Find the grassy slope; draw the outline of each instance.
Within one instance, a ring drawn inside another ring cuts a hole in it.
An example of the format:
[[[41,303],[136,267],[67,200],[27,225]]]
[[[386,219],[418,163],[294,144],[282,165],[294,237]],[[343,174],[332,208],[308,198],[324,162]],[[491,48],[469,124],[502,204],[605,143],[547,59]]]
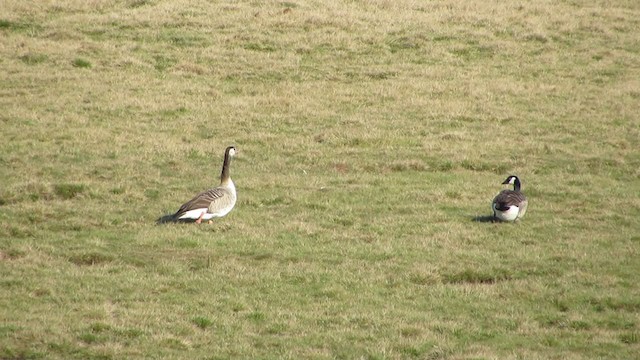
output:
[[[0,358],[283,358],[633,358],[640,350],[639,230],[640,206],[640,8],[635,1],[514,4],[508,2],[332,1],[240,2],[155,1],[66,1],[52,3],[0,2],[0,180]],[[234,143],[241,152],[231,168],[241,198],[230,216],[208,226],[155,226],[154,219],[175,210],[188,197],[216,182],[224,146]],[[485,223],[491,199],[508,173],[521,175],[531,208],[522,224]]]

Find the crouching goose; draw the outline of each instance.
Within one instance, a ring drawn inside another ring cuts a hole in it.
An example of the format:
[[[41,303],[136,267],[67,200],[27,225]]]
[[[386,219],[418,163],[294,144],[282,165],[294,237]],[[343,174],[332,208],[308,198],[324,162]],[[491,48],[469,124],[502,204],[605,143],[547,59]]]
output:
[[[174,221],[185,220],[194,220],[199,224],[203,220],[209,220],[215,217],[222,217],[229,213],[233,208],[237,199],[235,186],[230,176],[229,168],[231,159],[236,153],[236,148],[233,146],[228,146],[225,151],[223,166],[222,168],[220,185],[200,193],[190,200],[183,204],[173,216]]]
[[[514,221],[518,220],[524,216],[526,212],[528,202],[524,194],[520,191],[521,185],[519,178],[517,176],[511,175],[501,184],[512,184],[515,188],[512,190],[502,190],[494,199],[492,205],[494,216],[496,218],[503,221]]]

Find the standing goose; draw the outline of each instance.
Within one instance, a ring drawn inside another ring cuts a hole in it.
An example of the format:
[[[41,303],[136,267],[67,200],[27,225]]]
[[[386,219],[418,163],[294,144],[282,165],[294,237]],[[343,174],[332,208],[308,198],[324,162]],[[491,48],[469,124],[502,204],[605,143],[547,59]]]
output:
[[[524,194],[520,192],[521,184],[519,179],[516,175],[511,175],[501,184],[514,184],[514,190],[503,190],[497,195],[493,201],[492,206],[495,218],[504,221],[513,221],[518,220],[524,216],[526,212],[528,202]]]
[[[202,192],[187,202],[183,204],[173,216],[174,221],[185,220],[194,220],[199,224],[203,220],[209,220],[215,217],[222,217],[229,213],[233,208],[237,199],[235,186],[230,177],[229,168],[231,159],[236,153],[236,149],[233,145],[226,148],[219,186]]]

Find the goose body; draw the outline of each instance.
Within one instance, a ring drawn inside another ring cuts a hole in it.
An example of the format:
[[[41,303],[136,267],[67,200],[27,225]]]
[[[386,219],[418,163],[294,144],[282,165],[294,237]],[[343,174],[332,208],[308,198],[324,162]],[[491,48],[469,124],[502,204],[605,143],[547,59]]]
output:
[[[494,217],[502,221],[515,221],[521,219],[526,213],[528,202],[524,194],[520,191],[521,185],[519,178],[517,176],[511,175],[501,184],[512,184],[515,188],[512,190],[503,190],[495,197],[492,203],[492,208],[494,215]]]
[[[231,179],[229,169],[231,158],[235,155],[236,151],[235,147],[231,146],[226,148],[221,175],[220,185],[216,187],[202,192],[183,204],[173,216],[174,221],[185,220],[194,220],[197,224],[204,220],[209,220],[213,218],[225,216],[234,208],[237,198],[235,185]]]

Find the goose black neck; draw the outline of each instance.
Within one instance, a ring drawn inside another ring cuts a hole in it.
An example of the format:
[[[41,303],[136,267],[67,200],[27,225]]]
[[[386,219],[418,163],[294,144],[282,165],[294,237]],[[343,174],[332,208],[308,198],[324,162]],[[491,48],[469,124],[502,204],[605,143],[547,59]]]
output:
[[[229,151],[226,151],[225,153],[223,165],[221,175],[221,183],[224,182],[230,178],[229,171],[230,162],[231,160],[229,155]]]
[[[519,192],[521,188],[521,184],[518,178],[516,177],[514,180],[514,191]]]

